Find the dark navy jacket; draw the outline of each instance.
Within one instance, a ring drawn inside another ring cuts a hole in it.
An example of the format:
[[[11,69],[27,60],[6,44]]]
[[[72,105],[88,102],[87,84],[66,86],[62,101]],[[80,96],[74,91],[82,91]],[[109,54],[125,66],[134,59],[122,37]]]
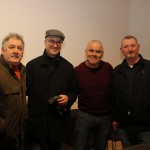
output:
[[[143,59],[141,55],[138,56],[140,56],[140,60],[137,65],[138,65],[132,82],[132,91],[129,99],[129,86],[126,73],[126,69],[127,65],[126,64],[126,60],[124,60],[121,64],[114,68],[114,70],[111,83],[111,91],[113,102],[113,119],[114,121],[118,121],[120,124],[120,126],[133,125],[137,125],[141,126],[145,125],[150,126],[150,61]]]

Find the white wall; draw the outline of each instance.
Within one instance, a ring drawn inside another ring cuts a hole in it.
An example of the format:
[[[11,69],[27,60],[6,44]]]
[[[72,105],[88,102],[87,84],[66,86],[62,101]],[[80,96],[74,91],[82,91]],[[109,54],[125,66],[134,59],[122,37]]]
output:
[[[10,32],[15,32],[20,33],[24,37],[26,45],[24,57],[22,62],[25,64],[30,60],[42,54],[44,49],[44,41],[45,31],[48,29],[56,28],[61,30],[66,35],[66,39],[62,51],[62,55],[66,58],[75,66],[85,59],[84,54],[84,50],[88,41],[94,39],[98,39],[102,41],[105,49],[104,60],[110,62],[114,66],[121,61],[119,52],[120,42],[121,38],[129,33],[130,29],[129,15],[130,5],[130,0],[12,0],[1,0],[0,9],[0,17],[1,21],[0,30],[1,28],[0,37],[0,41]]]
[[[150,60],[150,1],[148,0],[131,0],[130,9],[130,33],[134,35],[138,38],[139,42],[141,45],[140,53],[144,56],[143,57]]]

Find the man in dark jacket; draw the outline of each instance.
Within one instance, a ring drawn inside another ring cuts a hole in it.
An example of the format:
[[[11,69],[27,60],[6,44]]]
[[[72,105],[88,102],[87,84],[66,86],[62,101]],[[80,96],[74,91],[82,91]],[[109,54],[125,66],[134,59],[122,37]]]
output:
[[[35,145],[39,146],[43,150],[61,150],[62,146],[65,128],[68,120],[71,105],[73,104],[76,99],[76,85],[74,72],[73,67],[67,60],[60,56],[60,52],[62,44],[65,38],[64,34],[61,31],[54,29],[46,31],[45,39],[45,49],[43,55],[36,58],[27,63],[26,69],[27,71],[27,83],[28,105],[28,117],[26,125],[25,136],[25,145],[29,145],[31,146]]]
[[[150,61],[143,59],[141,55],[139,54],[139,50],[140,46],[136,38],[132,36],[127,36],[122,39],[122,40],[120,49],[124,56],[125,56],[125,60],[119,65],[115,67],[112,79],[112,86],[113,106],[114,120],[113,125],[116,130],[117,126],[120,128],[119,132],[122,139],[123,148],[124,147],[128,147],[128,146],[146,142],[150,142],[150,87]]]
[[[23,37],[16,33],[10,33],[3,39],[2,44],[0,60],[0,150],[17,150],[22,143],[23,124],[25,119],[26,113],[26,76],[25,67],[21,62],[22,56],[23,58],[24,48],[24,42]]]

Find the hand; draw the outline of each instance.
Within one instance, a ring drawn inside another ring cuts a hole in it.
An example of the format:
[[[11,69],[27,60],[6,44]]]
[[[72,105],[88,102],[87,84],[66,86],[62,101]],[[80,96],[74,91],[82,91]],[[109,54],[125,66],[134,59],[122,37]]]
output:
[[[58,96],[60,96],[60,97],[57,101],[59,105],[63,106],[67,104],[68,100],[68,96],[62,94]]]

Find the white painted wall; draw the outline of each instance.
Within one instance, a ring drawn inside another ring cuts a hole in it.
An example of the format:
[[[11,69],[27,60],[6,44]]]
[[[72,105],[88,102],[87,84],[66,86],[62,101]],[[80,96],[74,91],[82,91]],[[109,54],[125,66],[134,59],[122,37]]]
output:
[[[10,32],[15,32],[19,33],[24,36],[26,46],[25,51],[24,57],[22,62],[25,64],[30,60],[42,54],[44,49],[44,41],[45,31],[48,29],[56,28],[61,30],[65,34],[66,38],[62,51],[62,55],[67,59],[75,66],[77,65],[85,59],[84,50],[88,41],[94,39],[98,39],[102,41],[105,49],[104,60],[110,62],[114,66],[120,62],[119,49],[120,45],[120,41],[122,37],[129,33],[130,28],[129,21],[129,12],[130,0],[12,0],[1,0],[0,9],[0,17],[1,21],[0,30],[1,28],[0,37],[0,41]]]
[[[143,56],[145,58],[149,60],[150,58],[150,1],[148,0],[131,0],[130,5],[130,33],[134,35],[138,38],[139,42],[141,45],[140,52]]]

